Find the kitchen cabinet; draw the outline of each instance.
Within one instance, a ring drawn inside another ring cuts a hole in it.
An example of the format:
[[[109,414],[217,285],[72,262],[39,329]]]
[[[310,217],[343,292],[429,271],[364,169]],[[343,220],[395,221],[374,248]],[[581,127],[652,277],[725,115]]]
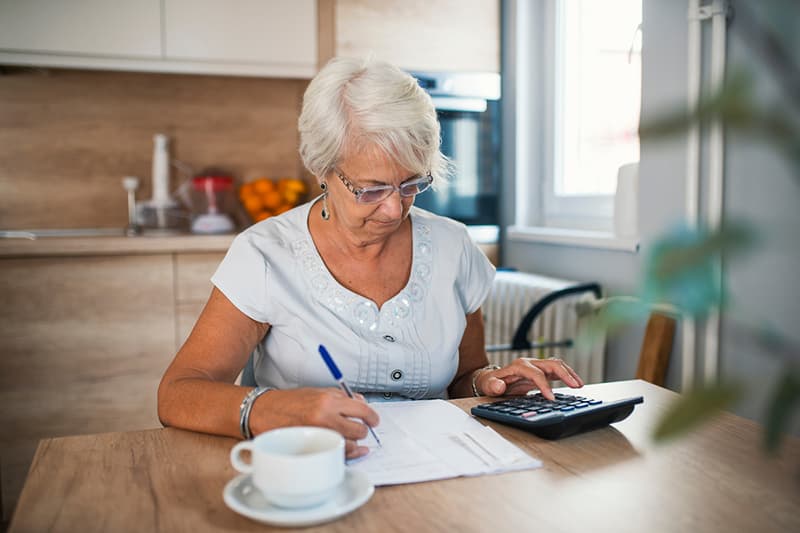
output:
[[[175,301],[176,349],[180,347],[188,337],[211,292],[212,286],[210,279],[217,267],[224,257],[224,253],[211,252],[207,253],[183,253],[175,255],[176,292]]]
[[[240,75],[272,77],[311,78],[317,69],[317,0],[238,0],[234,3],[224,0],[77,0],[66,3],[60,0],[8,0],[0,3],[0,64],[161,72]]]
[[[158,59],[161,55],[160,42],[160,0],[141,0],[134,2],[123,0],[81,0],[68,2],[49,0],[6,0],[0,4],[0,50],[47,54],[54,53],[86,56],[132,57]]]
[[[105,241],[125,243],[125,239],[69,239],[83,242],[84,248],[75,247],[71,255],[46,255],[39,257],[0,257],[0,289],[4,305],[0,306],[0,406],[0,479],[4,520],[8,520],[20,492],[39,439],[47,437],[160,427],[156,404],[159,379],[193,325],[211,290],[210,276],[223,257],[228,241],[217,251],[182,252],[173,250],[124,252],[111,246],[92,255],[91,244]],[[158,239],[138,238],[131,241],[133,246],[158,247]],[[197,242],[197,238],[183,237],[184,241]]]
[[[490,72],[500,73],[500,4],[497,0],[319,0],[320,35],[320,59],[322,63],[332,56],[362,57],[372,53],[377,57],[391,62],[406,70],[437,71]]]

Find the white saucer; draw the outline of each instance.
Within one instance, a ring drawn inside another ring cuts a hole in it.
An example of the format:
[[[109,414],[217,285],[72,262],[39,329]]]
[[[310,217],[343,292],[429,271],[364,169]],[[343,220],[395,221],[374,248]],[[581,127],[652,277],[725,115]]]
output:
[[[278,507],[268,502],[253,484],[249,474],[239,475],[226,484],[223,493],[224,502],[234,511],[251,519],[268,524],[286,527],[302,527],[320,524],[340,517],[356,509],[368,501],[374,492],[374,487],[364,472],[347,469],[345,479],[330,500],[318,506],[307,508],[291,509]]]

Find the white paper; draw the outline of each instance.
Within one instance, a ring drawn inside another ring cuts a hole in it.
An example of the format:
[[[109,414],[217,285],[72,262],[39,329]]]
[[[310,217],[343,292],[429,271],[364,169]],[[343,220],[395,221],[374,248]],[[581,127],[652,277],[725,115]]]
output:
[[[542,466],[540,461],[530,456],[488,427],[482,424],[457,407],[443,400],[411,401],[379,403],[370,404],[381,416],[381,423],[374,429],[383,445],[379,447],[371,435],[358,443],[371,448],[368,456],[348,462],[349,468],[364,471],[375,486],[409,483],[464,476],[472,476],[518,470],[538,468]]]

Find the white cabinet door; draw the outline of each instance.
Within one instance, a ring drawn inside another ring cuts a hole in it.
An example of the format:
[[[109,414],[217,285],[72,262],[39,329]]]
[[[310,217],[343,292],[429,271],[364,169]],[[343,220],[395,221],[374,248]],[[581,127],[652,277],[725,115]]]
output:
[[[315,71],[317,60],[317,0],[164,0],[165,56],[166,60],[249,64],[256,65],[272,65],[279,69],[295,70],[310,75]]]
[[[160,0],[0,0],[0,50],[11,52],[22,52],[144,58],[161,58],[161,41]]]

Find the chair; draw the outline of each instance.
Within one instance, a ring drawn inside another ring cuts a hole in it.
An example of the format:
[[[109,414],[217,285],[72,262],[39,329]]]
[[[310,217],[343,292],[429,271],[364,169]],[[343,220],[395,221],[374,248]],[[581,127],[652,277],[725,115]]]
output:
[[[636,379],[642,379],[658,386],[664,385],[667,370],[672,349],[676,324],[675,318],[654,311],[649,315],[641,348],[636,375]]]

